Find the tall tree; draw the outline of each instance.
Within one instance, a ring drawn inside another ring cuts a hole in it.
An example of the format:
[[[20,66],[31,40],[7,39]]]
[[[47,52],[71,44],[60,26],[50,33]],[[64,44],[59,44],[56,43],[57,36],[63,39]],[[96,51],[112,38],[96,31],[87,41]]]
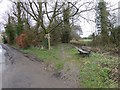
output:
[[[56,31],[55,29],[52,33],[51,31],[50,37],[51,35],[51,45],[54,45],[58,43],[59,42],[61,42],[61,38],[63,29],[63,24],[60,24],[62,25],[58,25],[60,26],[56,28]],[[53,27],[57,25],[61,20],[61,17],[58,17],[54,18],[54,21],[51,26]]]
[[[63,9],[63,23],[64,27],[62,37],[62,42],[65,43],[69,43],[70,39],[70,34],[71,30],[70,23],[70,17],[67,16],[70,16],[70,7],[68,2],[67,5],[68,6],[64,6]],[[65,4],[65,2],[63,3]]]
[[[9,44],[13,44],[14,43],[15,35],[15,31],[14,27],[13,16],[12,18],[9,14],[8,16],[8,23],[7,23],[5,28],[5,32],[7,36],[7,40]]]
[[[101,39],[101,44],[105,45],[109,44],[109,37],[110,23],[108,17],[109,16],[109,12],[107,10],[106,6],[106,2],[104,0],[100,0],[99,2],[96,10],[97,10],[97,12],[96,17],[97,15],[96,19],[96,23],[98,30],[99,33],[100,31]]]
[[[19,35],[22,33],[23,29],[23,17],[24,11],[22,10],[20,1],[16,2],[11,2],[13,3],[12,10],[14,17],[16,20],[16,34]]]
[[[20,2],[16,2],[18,3],[15,3],[17,10],[16,17],[17,15],[17,25],[16,29],[17,35],[20,35],[22,32],[23,28],[23,24],[21,14],[22,13],[21,9]]]

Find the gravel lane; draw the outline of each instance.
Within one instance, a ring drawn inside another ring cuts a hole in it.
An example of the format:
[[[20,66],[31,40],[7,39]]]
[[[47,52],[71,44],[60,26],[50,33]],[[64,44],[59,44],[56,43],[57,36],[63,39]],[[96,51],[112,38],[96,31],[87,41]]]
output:
[[[47,71],[46,72],[44,68],[45,68],[42,62],[32,61],[30,60],[21,53],[14,49],[7,46],[8,45],[3,45],[3,47],[8,51],[5,53],[6,59],[7,67],[2,76],[2,85],[3,83],[2,87],[5,88],[70,88],[70,86],[65,84],[63,80],[59,79],[58,79],[54,77],[52,72]]]

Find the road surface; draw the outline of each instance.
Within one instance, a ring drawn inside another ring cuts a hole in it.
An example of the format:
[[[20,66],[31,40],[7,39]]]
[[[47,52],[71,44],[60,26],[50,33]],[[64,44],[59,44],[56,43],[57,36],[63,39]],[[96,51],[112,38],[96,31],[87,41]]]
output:
[[[33,61],[30,60],[21,53],[18,51],[14,49],[7,46],[5,46],[3,47],[7,49],[5,56],[6,56],[6,67],[7,67],[4,71],[2,75],[2,87],[5,88],[70,88],[70,86],[65,83],[64,82],[64,81],[53,76],[53,72],[46,71],[44,68],[43,64],[41,62]]]
[[[5,57],[4,56],[5,50],[3,50],[1,44],[0,46],[0,90],[1,90],[2,86],[2,71],[4,71],[5,67]]]

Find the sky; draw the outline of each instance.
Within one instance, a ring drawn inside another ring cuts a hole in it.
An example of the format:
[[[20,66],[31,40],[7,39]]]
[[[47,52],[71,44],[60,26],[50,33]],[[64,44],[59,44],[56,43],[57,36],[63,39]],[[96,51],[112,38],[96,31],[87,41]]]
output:
[[[12,0],[0,0],[0,30],[4,30],[3,26],[4,27],[2,24],[6,22],[4,21],[8,19],[5,17],[5,13],[9,10],[11,6],[11,2],[10,1]],[[80,19],[79,25],[81,26],[83,33],[84,34],[80,36],[82,37],[86,37],[93,33],[95,30],[95,23],[91,22],[88,22],[81,18]],[[119,0],[104,0],[107,2],[111,3],[111,5],[115,5],[110,8],[117,8],[118,6],[118,4]],[[84,14],[81,15],[85,16],[90,19],[93,20],[95,19],[95,13],[92,11],[90,12],[87,14],[88,13]],[[80,0],[83,1],[85,0]],[[87,0],[90,1],[92,0]],[[71,1],[73,0],[69,0]],[[94,0],[96,1],[98,0]]]
[[[95,32],[96,27],[95,29],[95,23],[91,22],[87,23],[87,22],[83,20],[82,24],[81,25],[83,31],[83,35],[80,36],[82,37],[86,37],[90,35],[94,32]],[[105,0],[106,2],[111,3],[111,7],[112,6],[111,8],[116,8],[118,7],[118,3],[120,0]],[[95,19],[95,15],[94,12],[90,12],[91,14],[89,18],[93,20]],[[96,1],[97,1],[98,0],[96,0]]]

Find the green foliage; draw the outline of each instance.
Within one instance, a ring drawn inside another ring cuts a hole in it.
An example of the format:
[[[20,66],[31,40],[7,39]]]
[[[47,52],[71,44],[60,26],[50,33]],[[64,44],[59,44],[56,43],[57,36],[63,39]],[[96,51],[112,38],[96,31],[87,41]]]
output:
[[[68,31],[64,31],[62,35],[62,43],[69,43],[70,41],[70,32]]]
[[[64,23],[63,28],[64,26],[61,38],[63,43],[69,43],[71,38],[70,33],[71,35],[71,32],[70,21],[69,22],[70,18],[68,18],[70,15],[69,3],[67,7],[68,8],[63,8],[63,21],[64,19],[63,25]]]
[[[118,47],[120,44],[119,45],[120,38],[119,40],[120,36],[120,26],[113,28],[111,32],[111,37],[110,35],[111,41],[112,43],[117,45]]]
[[[21,34],[23,29],[22,26],[23,26],[22,23],[18,23],[16,26],[16,34],[19,35]]]
[[[7,40],[5,36],[2,37],[2,41],[5,45],[7,42]]]
[[[6,32],[8,42],[9,44],[13,44],[14,43],[15,35],[15,31],[13,25],[10,23],[8,23],[5,29],[5,34]]]
[[[103,2],[99,2],[96,10],[97,14],[96,12],[97,16],[96,14],[96,24],[98,29],[100,33],[100,37],[102,37],[98,40],[101,41],[101,45],[104,45],[102,46],[109,44],[109,34],[108,36],[110,29],[109,31],[110,27],[110,23],[108,18],[109,14],[109,12],[107,10],[106,6],[106,2],[103,0],[101,1]]]
[[[22,32],[23,28],[21,27],[23,27],[23,23],[21,15],[22,12],[20,2],[18,2],[16,3],[17,9],[17,22],[16,31],[17,35],[20,35]]]
[[[53,32],[52,31],[50,35],[51,37],[51,45],[54,45],[60,42],[61,41],[62,29],[62,25],[61,23],[58,27],[57,26]],[[59,18],[55,18],[53,24],[51,25],[51,29],[52,28],[58,25],[58,24],[61,20]]]

